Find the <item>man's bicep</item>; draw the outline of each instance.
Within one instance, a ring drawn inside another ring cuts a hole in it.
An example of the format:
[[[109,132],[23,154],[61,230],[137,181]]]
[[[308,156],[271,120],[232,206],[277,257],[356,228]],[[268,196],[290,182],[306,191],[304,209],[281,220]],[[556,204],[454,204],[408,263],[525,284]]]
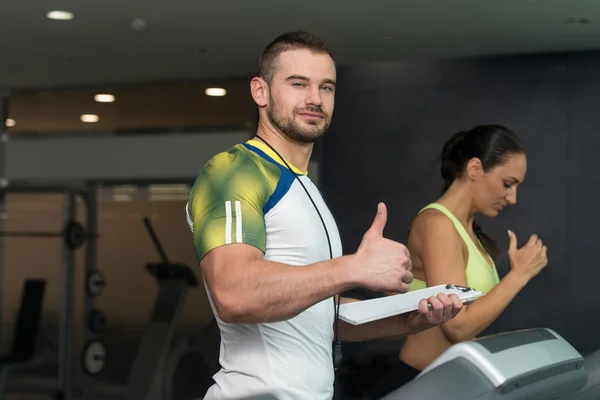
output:
[[[263,252],[259,249],[253,246],[245,244],[231,244],[215,248],[207,252],[200,262],[200,267],[203,278],[211,288],[214,282],[225,282],[227,281],[219,278],[223,277],[226,279],[235,279],[235,275],[247,264],[253,260],[259,259],[263,259]]]
[[[426,281],[428,286],[432,286],[444,284],[466,285],[465,264],[462,241],[451,221],[444,216],[436,216],[433,218],[428,218],[423,227],[423,247],[421,256],[423,261],[424,270]]]

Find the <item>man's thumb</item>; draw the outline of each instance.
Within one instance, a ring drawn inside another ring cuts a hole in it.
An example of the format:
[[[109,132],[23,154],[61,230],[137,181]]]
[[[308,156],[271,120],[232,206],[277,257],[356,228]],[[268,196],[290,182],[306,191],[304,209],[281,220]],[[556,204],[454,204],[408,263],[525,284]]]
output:
[[[517,239],[515,233],[510,230],[508,230],[509,238],[509,252],[513,252],[517,250]]]
[[[374,232],[381,236],[382,236],[387,220],[387,209],[384,203],[379,203],[378,206],[377,213],[371,226],[370,231]]]

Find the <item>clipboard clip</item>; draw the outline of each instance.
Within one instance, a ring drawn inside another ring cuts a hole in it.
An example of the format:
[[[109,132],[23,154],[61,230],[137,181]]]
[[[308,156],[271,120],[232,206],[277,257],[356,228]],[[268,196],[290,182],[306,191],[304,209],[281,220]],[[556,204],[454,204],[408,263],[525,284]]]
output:
[[[469,287],[461,286],[450,284],[449,284],[444,288],[449,289],[455,289],[459,290],[463,292],[466,292],[474,290],[474,289]]]

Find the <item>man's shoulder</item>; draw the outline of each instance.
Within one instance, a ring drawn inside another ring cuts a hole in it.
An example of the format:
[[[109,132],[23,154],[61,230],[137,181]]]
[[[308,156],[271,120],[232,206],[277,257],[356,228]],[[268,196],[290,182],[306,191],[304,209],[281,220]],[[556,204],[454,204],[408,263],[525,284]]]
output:
[[[236,193],[245,193],[249,196],[254,197],[258,196],[265,201],[275,191],[281,174],[278,168],[265,160],[241,142],[226,150],[214,155],[203,167],[198,174],[192,189],[192,196],[210,193],[213,197],[217,192],[227,196]]]
[[[239,143],[226,150],[214,155],[201,170],[200,175],[205,174],[214,177],[223,177],[227,179],[237,175],[242,175],[246,178],[257,178],[272,177],[279,174],[279,170],[259,155],[253,151],[244,143]]]
[[[202,171],[220,172],[242,167],[251,167],[254,162],[253,158],[246,148],[243,143],[239,143],[231,147],[212,156],[201,170]]]

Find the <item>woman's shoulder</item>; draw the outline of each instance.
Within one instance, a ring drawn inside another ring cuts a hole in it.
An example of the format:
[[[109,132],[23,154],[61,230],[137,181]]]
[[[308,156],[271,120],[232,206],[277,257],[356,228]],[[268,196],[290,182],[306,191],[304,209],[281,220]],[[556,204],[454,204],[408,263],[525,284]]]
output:
[[[420,231],[425,231],[429,233],[432,231],[442,230],[444,231],[455,230],[454,224],[451,218],[442,211],[436,208],[425,208],[415,218],[412,225],[412,229],[417,229]]]
[[[422,211],[416,216],[411,228],[408,242],[411,253],[422,257],[424,253],[431,254],[433,253],[443,255],[445,258],[455,251],[460,251],[464,258],[466,249],[464,240],[452,219],[446,214],[438,209],[433,208],[429,208]]]
[[[411,226],[409,237],[409,242],[417,253],[420,248],[428,243],[432,244],[435,243],[437,247],[443,248],[447,245],[452,246],[462,246],[463,242],[459,232],[452,219],[446,214],[438,209],[432,208],[428,208],[420,212],[415,218]]]

